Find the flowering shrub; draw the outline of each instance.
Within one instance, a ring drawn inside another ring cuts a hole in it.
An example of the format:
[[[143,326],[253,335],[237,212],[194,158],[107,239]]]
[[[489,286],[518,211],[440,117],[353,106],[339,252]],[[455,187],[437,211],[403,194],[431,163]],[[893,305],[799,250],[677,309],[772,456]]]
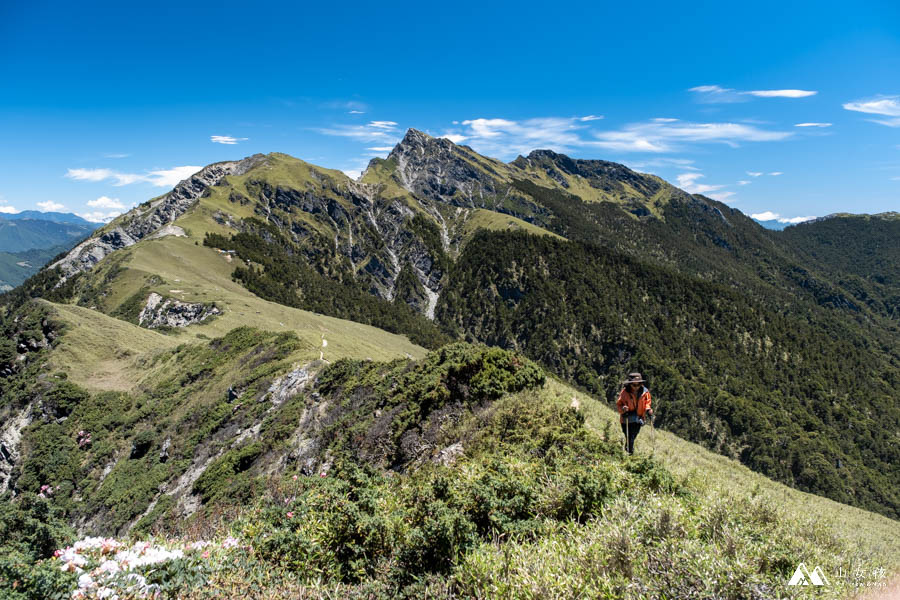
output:
[[[75,600],[113,598],[155,598],[172,591],[190,589],[204,584],[213,570],[213,560],[240,546],[236,538],[228,537],[219,543],[207,541],[154,543],[149,541],[140,541],[131,545],[111,538],[88,537],[54,553],[60,570],[78,575],[77,585],[70,596]]]

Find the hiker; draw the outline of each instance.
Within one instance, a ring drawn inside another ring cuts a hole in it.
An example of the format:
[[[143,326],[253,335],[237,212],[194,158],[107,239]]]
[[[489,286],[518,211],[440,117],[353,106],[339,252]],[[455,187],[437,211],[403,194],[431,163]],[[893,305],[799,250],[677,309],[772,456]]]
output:
[[[644,419],[652,419],[653,412],[651,408],[651,392],[642,384],[647,383],[639,372],[633,372],[628,375],[616,403],[617,408],[620,414],[620,421],[623,433],[626,439],[626,449],[629,454],[634,454],[634,441],[644,423]]]

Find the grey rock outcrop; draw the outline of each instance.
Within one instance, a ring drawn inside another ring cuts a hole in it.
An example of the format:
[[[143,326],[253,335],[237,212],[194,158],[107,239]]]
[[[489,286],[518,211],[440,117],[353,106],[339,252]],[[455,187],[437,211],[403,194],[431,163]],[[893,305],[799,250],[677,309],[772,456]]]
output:
[[[270,386],[262,400],[269,400],[273,405],[278,406],[302,391],[310,381],[311,374],[310,371],[312,364],[308,364],[293,370],[281,377],[275,380]]]
[[[174,327],[184,327],[201,322],[214,315],[219,315],[222,311],[214,305],[202,303],[190,303],[164,297],[154,292],[149,295],[146,305],[139,315],[138,320],[139,325],[152,329],[163,326]]]
[[[21,411],[0,426],[0,494],[4,493],[10,486],[10,479],[17,463],[20,458],[20,450],[22,431],[33,422],[32,406],[30,403]]]
[[[208,188],[218,184],[228,175],[241,175],[265,161],[265,155],[257,154],[239,161],[222,162],[209,165],[176,185],[172,191],[151,202],[148,208],[136,207],[117,220],[117,224],[80,244],[68,253],[65,257],[53,264],[50,268],[60,267],[63,275],[61,282],[78,273],[91,268],[112,252],[132,245],[145,238],[162,230],[166,234],[179,235],[180,228],[164,229],[185,213]]]

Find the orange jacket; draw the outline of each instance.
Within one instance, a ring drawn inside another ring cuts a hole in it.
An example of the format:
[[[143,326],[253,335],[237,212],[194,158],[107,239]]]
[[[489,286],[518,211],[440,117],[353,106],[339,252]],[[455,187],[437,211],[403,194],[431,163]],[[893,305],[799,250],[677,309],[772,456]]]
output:
[[[625,423],[625,413],[631,411],[636,411],[638,416],[642,419],[648,412],[652,412],[651,407],[651,396],[650,392],[647,388],[642,386],[641,390],[638,391],[637,398],[626,387],[622,390],[616,403],[620,416],[620,423]]]

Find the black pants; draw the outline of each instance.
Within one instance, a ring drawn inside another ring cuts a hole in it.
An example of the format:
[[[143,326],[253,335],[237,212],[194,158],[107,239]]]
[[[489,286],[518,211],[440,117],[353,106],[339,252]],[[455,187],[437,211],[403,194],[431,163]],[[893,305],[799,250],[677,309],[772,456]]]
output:
[[[626,449],[629,454],[633,454],[634,450],[634,442],[641,428],[641,423],[621,423],[622,432],[626,436],[627,440]]]

